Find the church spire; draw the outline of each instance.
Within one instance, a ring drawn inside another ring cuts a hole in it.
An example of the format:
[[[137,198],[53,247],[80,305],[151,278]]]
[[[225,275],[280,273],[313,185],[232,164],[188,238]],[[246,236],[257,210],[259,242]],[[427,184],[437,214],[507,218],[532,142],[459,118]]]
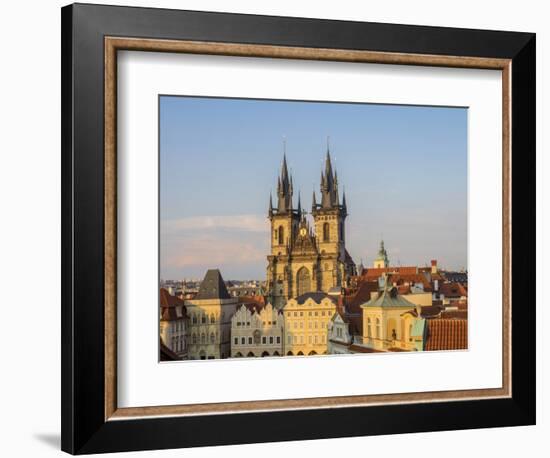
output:
[[[277,195],[278,199],[277,208],[278,213],[292,212],[293,183],[291,174],[289,175],[286,157],[286,138],[283,139],[283,158],[280,177],[278,179],[278,184]]]
[[[316,197],[315,190],[313,190],[312,203],[312,212],[314,212],[317,208]]]
[[[269,208],[268,212],[270,218],[271,217],[273,216],[273,209],[272,198],[272,194],[270,191],[269,204]]]
[[[344,214],[347,214],[347,205],[346,201],[345,188],[343,192],[343,197],[342,206]]]
[[[330,153],[329,139],[327,136],[327,148],[325,162],[325,169],[321,176],[321,207],[326,209],[335,207],[339,205],[337,187],[337,176],[333,172]]]

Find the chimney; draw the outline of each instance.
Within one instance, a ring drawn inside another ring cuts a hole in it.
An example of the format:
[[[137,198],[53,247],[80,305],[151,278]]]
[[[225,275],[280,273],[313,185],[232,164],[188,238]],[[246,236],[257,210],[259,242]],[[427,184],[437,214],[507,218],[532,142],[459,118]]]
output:
[[[438,271],[437,264],[437,260],[431,260],[431,272],[432,274],[436,274]]]

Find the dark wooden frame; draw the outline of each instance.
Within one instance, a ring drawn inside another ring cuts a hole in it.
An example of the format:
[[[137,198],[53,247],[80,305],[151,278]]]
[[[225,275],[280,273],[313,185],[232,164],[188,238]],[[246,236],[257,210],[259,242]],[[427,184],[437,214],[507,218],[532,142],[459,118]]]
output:
[[[62,444],[62,449],[71,453],[86,453],[321,438],[535,424],[535,259],[535,129],[535,34],[274,17],[76,4],[62,8]],[[107,152],[116,146],[112,140],[116,131],[107,75],[113,50],[105,44],[129,39],[144,51],[157,49],[150,44],[163,40],[166,51],[184,41],[197,44],[197,52],[205,53],[205,49],[240,49],[249,55],[288,57],[288,53],[308,52],[300,58],[332,60],[355,60],[405,64],[502,68],[510,110],[505,116],[503,146],[510,156],[509,172],[503,175],[503,196],[512,220],[503,219],[505,271],[511,277],[502,290],[511,307],[510,382],[508,395],[496,399],[464,400],[434,399],[430,402],[414,402],[414,397],[403,404],[343,405],[329,410],[330,402],[302,409],[222,413],[202,412],[193,416],[177,415],[136,419],[129,415],[116,415],[116,399],[108,381],[116,377],[113,332],[115,309],[106,305],[116,289],[116,278],[110,258],[117,235],[112,187],[116,169]]]

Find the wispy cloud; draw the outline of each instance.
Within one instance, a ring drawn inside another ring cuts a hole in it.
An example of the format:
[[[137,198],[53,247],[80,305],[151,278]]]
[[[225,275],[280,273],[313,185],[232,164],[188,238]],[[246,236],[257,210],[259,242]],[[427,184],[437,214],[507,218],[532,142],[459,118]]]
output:
[[[230,230],[250,232],[269,232],[269,224],[267,218],[263,215],[244,214],[240,215],[225,215],[203,216],[197,216],[161,221],[161,229],[164,234],[174,234],[182,231],[201,230]]]
[[[220,267],[229,264],[239,265],[260,263],[265,260],[266,254],[265,248],[262,244],[255,240],[249,241],[242,240],[226,239],[216,236],[211,237],[192,237],[184,241],[173,250],[165,253],[166,258],[165,261],[167,267],[179,269],[185,269],[186,267],[197,266]]]

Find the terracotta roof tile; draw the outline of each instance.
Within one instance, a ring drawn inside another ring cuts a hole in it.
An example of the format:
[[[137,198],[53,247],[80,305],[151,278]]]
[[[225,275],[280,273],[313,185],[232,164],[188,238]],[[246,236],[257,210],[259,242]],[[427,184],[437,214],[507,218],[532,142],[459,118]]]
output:
[[[173,296],[164,288],[160,288],[160,306],[163,307],[168,307],[183,306],[184,302],[183,300],[178,297],[174,296]]]
[[[467,328],[467,320],[461,319],[443,319],[439,318],[435,319],[427,320],[428,329],[425,347],[426,351],[468,349]]]

